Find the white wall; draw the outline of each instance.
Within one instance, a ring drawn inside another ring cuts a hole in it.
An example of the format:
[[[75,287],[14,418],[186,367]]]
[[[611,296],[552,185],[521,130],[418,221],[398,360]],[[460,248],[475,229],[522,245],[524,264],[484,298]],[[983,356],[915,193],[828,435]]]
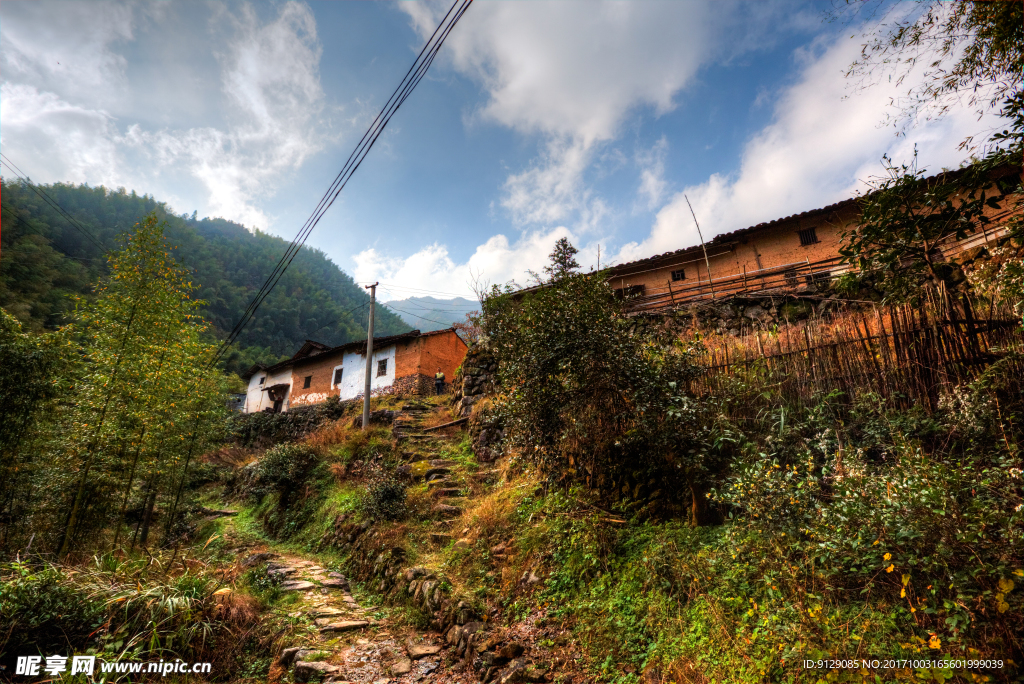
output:
[[[282,411],[287,411],[291,400],[292,368],[285,368],[273,374],[261,371],[251,377],[247,391],[245,412],[250,413],[260,412],[266,408],[272,408],[274,402],[270,400],[264,388],[279,384],[287,384],[289,388],[282,406]],[[258,381],[265,376],[266,380],[262,384]]]
[[[353,399],[363,394],[365,383],[365,358],[363,354],[345,353],[342,360],[343,374],[339,394],[342,400]],[[396,345],[390,345],[380,349],[374,349],[371,371],[371,392],[391,386],[395,379],[395,365]],[[377,363],[385,358],[388,363],[387,374],[380,377],[376,376]]]

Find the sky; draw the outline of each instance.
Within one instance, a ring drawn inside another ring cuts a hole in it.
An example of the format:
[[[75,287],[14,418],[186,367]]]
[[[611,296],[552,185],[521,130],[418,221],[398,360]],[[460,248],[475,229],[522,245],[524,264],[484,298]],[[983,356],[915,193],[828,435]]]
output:
[[[512,280],[526,285],[562,236],[577,246],[583,268],[625,262],[697,244],[697,233],[684,197],[689,197],[706,237],[848,199],[880,172],[883,153],[901,163],[918,151],[919,165],[934,171],[962,163],[959,141],[987,125],[966,107],[937,120],[922,120],[899,136],[885,121],[890,101],[903,91],[882,74],[868,87],[843,77],[877,18],[827,21],[830,2],[725,0],[476,0],[451,35],[431,68],[307,242],[361,282],[379,280],[385,301],[420,294],[473,297],[475,291]],[[220,217],[292,239],[449,6],[439,2],[68,2],[7,0],[0,5],[0,149],[36,183],[68,182],[126,188],[165,201],[175,212]]]

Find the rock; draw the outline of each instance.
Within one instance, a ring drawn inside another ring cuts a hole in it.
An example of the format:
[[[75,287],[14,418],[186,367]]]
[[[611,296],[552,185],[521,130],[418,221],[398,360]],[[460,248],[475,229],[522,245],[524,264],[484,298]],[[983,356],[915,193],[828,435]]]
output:
[[[462,509],[458,507],[442,503],[438,503],[431,509],[435,513],[443,516],[454,517],[462,514]]]
[[[446,467],[433,467],[428,469],[424,475],[425,480],[430,481],[430,480],[439,478],[449,474],[450,470]]]
[[[468,549],[472,547],[472,541],[468,538],[462,538],[455,542],[454,547],[456,549]]]
[[[349,588],[349,584],[347,580],[343,579],[326,579],[321,582],[321,585],[325,587],[346,590]]]
[[[295,656],[301,650],[301,647],[290,647],[282,650],[278,658],[280,664],[285,667],[289,667]]]
[[[330,607],[321,607],[310,612],[310,616],[315,619],[318,618],[328,618],[341,616],[345,612],[338,609]]]
[[[430,542],[437,544],[445,544],[451,541],[452,537],[450,534],[433,532],[429,534]]]
[[[404,576],[407,582],[410,582],[415,579],[419,577],[425,576],[427,572],[425,568],[417,566],[409,568],[404,571]]]
[[[439,478],[430,481],[427,483],[427,487],[428,491],[432,491],[439,488],[444,488],[453,486],[453,483],[446,479]]]
[[[352,621],[342,621],[328,624],[320,627],[320,632],[343,632],[363,629],[369,626],[369,622],[364,620],[356,620]]]
[[[500,675],[499,684],[510,684],[512,683],[524,681],[525,667],[525,663],[517,660],[512,662],[504,672]]]
[[[547,681],[547,672],[543,669],[535,666],[525,668],[523,672],[523,679],[528,682],[538,683]]]
[[[295,663],[294,668],[294,677],[297,682],[306,682],[318,675],[328,675],[333,674],[340,669],[336,666],[330,665],[323,662],[312,662],[300,661]]]
[[[264,552],[262,553],[258,553],[248,556],[242,563],[242,568],[248,568],[252,567],[277,556],[273,553]]]
[[[522,577],[520,579],[520,583],[526,586],[532,586],[540,582],[541,582],[541,578],[536,575],[532,570],[523,573]]]
[[[525,651],[525,647],[522,643],[513,641],[502,646],[498,651],[498,657],[505,658],[510,660],[520,657]]]
[[[391,665],[390,670],[392,675],[401,675],[409,673],[412,668],[412,661],[407,658],[401,658]]]
[[[304,591],[316,588],[313,583],[306,581],[289,581],[283,583],[280,588],[284,591]]]
[[[277,576],[284,577],[296,573],[298,569],[291,567],[275,567],[267,571],[268,576]]]
[[[457,488],[436,488],[429,494],[434,498],[447,498],[462,497],[462,490]]]
[[[437,655],[442,650],[442,646],[423,643],[416,643],[411,639],[406,640],[406,647],[409,657],[413,660],[417,660],[429,656]]]

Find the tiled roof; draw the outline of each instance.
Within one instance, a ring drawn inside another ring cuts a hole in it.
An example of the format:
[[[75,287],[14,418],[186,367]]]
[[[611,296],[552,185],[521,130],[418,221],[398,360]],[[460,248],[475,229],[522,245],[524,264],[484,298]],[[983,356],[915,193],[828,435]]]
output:
[[[787,222],[834,212],[854,206],[859,198],[851,198],[837,203],[776,219],[718,235],[705,243],[705,247],[719,246],[756,231],[775,226]],[[631,270],[636,267],[649,265],[660,260],[677,257],[695,251],[699,251],[701,246],[697,244],[685,248],[648,257],[638,260],[613,266],[609,269],[613,274],[623,271]]]
[[[324,354],[351,351],[365,354],[366,340],[353,341],[339,346],[331,347],[307,340],[300,351],[293,357],[268,367],[258,364],[248,371],[244,377],[249,378],[255,373],[257,368],[272,372],[303,363],[308,360],[312,360]],[[374,346],[375,350],[406,340],[411,340],[416,338],[449,333],[455,334],[454,328],[422,333],[418,330],[413,330],[408,332],[395,335],[380,337],[374,337]],[[315,354],[299,355],[312,344],[320,348]]]

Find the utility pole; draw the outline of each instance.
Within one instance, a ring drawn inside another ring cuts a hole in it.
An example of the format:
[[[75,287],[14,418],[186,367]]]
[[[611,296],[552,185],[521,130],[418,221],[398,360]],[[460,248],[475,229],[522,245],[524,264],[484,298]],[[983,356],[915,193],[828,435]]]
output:
[[[368,430],[370,420],[371,367],[372,361],[374,326],[375,300],[375,288],[380,283],[376,282],[363,288],[369,289],[371,298],[369,316],[366,358],[363,410],[362,431]]]
[[[715,298],[715,294],[710,270],[710,266],[705,244],[703,240],[702,234],[693,209],[693,208],[685,194],[684,197],[690,209],[696,225],[701,243],[709,278],[709,285],[711,290],[711,294],[713,301]]]

